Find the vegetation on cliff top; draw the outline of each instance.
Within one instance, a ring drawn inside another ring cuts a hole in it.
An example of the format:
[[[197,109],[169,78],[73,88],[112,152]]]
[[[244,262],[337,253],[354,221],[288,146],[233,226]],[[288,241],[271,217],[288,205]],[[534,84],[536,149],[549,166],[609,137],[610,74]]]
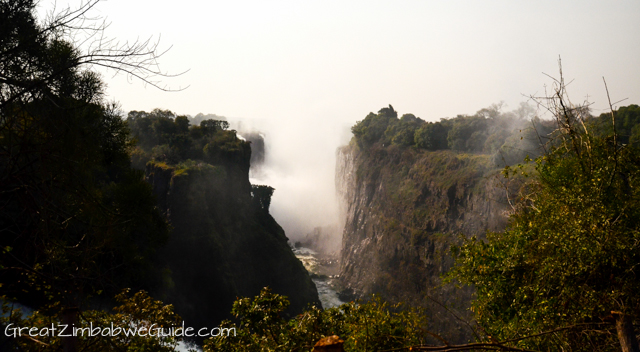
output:
[[[110,312],[86,309],[93,296],[112,297],[121,287],[145,284],[154,253],[167,238],[168,225],[155,206],[150,186],[143,181],[141,172],[130,169],[131,162],[139,168],[152,159],[152,165],[182,179],[203,172],[224,175],[220,166],[248,168],[249,144],[239,139],[225,121],[206,119],[192,127],[188,118],[160,110],[130,113],[126,122],[140,144],[135,148],[117,109],[103,100],[103,84],[95,73],[85,68],[93,59],[82,56],[66,35],[75,28],[69,20],[82,20],[83,11],[68,14],[43,27],[34,17],[34,0],[0,1],[3,52],[0,87],[0,199],[2,206],[0,213],[0,297],[4,301],[2,323],[43,328],[62,321],[84,327],[89,323],[124,327],[156,323],[164,327],[175,326],[181,321],[171,308],[143,293],[115,295],[120,305]],[[431,151],[432,162],[445,161],[444,171],[470,173],[469,166],[486,163],[486,156],[463,154],[454,157],[445,151],[490,155],[494,164],[507,165],[541,154],[540,141],[554,131],[557,142],[535,161],[535,170],[516,203],[510,226],[505,232],[488,234],[486,241],[471,239],[458,248],[458,265],[450,276],[478,288],[473,310],[490,349],[617,350],[615,331],[624,337],[640,315],[639,281],[640,175],[640,109],[636,104],[619,109],[610,116],[589,117],[584,108],[561,104],[564,92],[560,85],[555,125],[532,118],[526,107],[504,115],[496,105],[475,114],[428,123],[408,113],[400,118],[390,105],[353,126],[355,141],[364,152],[395,152],[394,148]],[[419,347],[426,342],[424,315],[379,301],[352,303],[324,311],[312,308],[292,320],[281,317],[288,300],[265,290],[254,299],[239,299],[232,308],[240,334],[237,339],[211,339],[205,348],[213,350],[284,350],[307,349],[321,336],[337,334],[345,338],[347,351]],[[173,350],[174,339],[57,339],[54,335],[39,339],[23,337],[1,345],[26,350]],[[391,177],[390,199],[398,206],[422,196],[406,178],[421,178],[431,170],[426,164],[401,165]],[[255,185],[253,205],[267,212],[273,188]],[[283,241],[283,233],[273,221],[257,235],[275,234],[273,241]],[[26,318],[9,301],[25,302],[38,310]],[[406,225],[391,218],[385,223],[392,232]],[[410,233],[412,244],[423,240],[419,233]],[[448,173],[439,173],[440,181],[453,180]],[[210,261],[211,251],[203,247],[202,257]],[[511,348],[495,342],[511,340]],[[136,54],[127,50],[119,59]],[[505,175],[512,177],[512,168],[505,168]],[[413,213],[414,219],[427,217],[421,213]]]
[[[523,102],[518,109],[510,112],[502,112],[502,104],[496,104],[480,110],[474,116],[462,115],[449,119],[444,118],[437,122],[427,122],[410,114],[404,114],[399,120],[393,107],[382,108],[377,114],[371,113],[352,127],[353,136],[359,148],[366,149],[376,146],[386,147],[394,145],[432,151],[441,150],[451,150],[461,153],[475,153],[492,154],[492,163],[502,166],[521,162],[527,155],[534,158],[542,153],[540,138],[545,138],[553,129],[553,125],[536,117],[534,109]]]
[[[212,165],[240,165],[248,171],[251,152],[250,143],[239,139],[234,130],[229,130],[229,122],[222,120],[202,120],[199,125],[192,126],[189,117],[182,115],[177,115],[168,110],[155,109],[149,113],[142,111],[129,111],[126,121],[136,145],[132,151],[132,163],[135,168],[144,169],[147,162],[151,160],[174,165],[189,160],[199,160]]]
[[[449,277],[477,287],[477,297],[473,302],[473,310],[486,339],[508,339],[517,336],[529,336],[557,329],[553,334],[545,334],[517,342],[517,347],[538,350],[618,350],[636,344],[633,323],[640,315],[640,277],[636,268],[640,265],[640,151],[637,147],[640,110],[636,104],[594,118],[590,117],[582,106],[572,106],[566,97],[564,82],[560,80],[555,88],[555,95],[544,102],[556,118],[555,142],[545,155],[535,160],[535,170],[517,198],[508,228],[504,232],[488,234],[486,241],[473,238],[457,249],[457,265]],[[516,169],[506,168],[503,176],[510,177]]]
[[[238,328],[241,333],[236,340],[217,338],[209,340],[204,347],[206,351],[307,350],[323,336],[338,335],[343,338],[345,351],[376,350],[511,350],[520,351],[543,350],[620,350],[614,322],[630,324],[639,315],[640,303],[636,294],[640,281],[634,269],[640,262],[637,250],[640,202],[637,183],[640,175],[640,151],[633,146],[635,125],[621,127],[627,138],[609,133],[607,126],[611,126],[611,114],[594,117],[583,115],[587,111],[578,107],[557,110],[556,115],[565,120],[558,121],[546,154],[536,159],[532,166],[506,167],[503,173],[509,180],[517,176],[526,181],[514,206],[511,224],[505,232],[489,233],[486,241],[473,238],[456,248],[458,264],[448,277],[476,286],[477,292],[472,311],[479,327],[476,332],[477,342],[461,345],[448,344],[442,336],[443,346],[424,345],[434,334],[426,331],[427,321],[423,312],[397,310],[376,298],[368,302],[351,303],[324,311],[312,309],[291,320],[284,320],[278,313],[288,304],[283,297],[264,291],[254,299],[239,299],[233,307],[236,323],[224,322],[225,326]],[[396,162],[396,190],[385,190],[400,198],[416,198],[408,181],[416,171],[403,167],[419,160],[412,152],[374,143],[362,147],[377,160],[382,158]],[[629,121],[640,120],[637,105],[616,110]],[[360,170],[361,181],[381,176],[378,168]],[[439,151],[431,154],[450,161],[456,155]],[[390,231],[406,225],[390,218]],[[384,108],[373,120],[386,117],[390,110]]]

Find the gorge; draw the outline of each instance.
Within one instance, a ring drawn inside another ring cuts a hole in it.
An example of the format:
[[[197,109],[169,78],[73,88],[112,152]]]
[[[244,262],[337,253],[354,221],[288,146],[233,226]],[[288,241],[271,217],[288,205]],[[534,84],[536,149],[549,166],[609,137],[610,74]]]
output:
[[[461,156],[448,151],[436,152],[418,152],[393,148],[363,151],[352,145],[338,149],[337,155],[336,179],[337,191],[341,197],[341,208],[345,217],[345,225],[341,257],[340,282],[344,290],[360,299],[375,293],[390,301],[404,301],[412,305],[428,307],[431,320],[438,323],[432,330],[457,335],[451,340],[466,340],[470,334],[440,305],[444,305],[464,316],[470,297],[471,290],[459,290],[450,285],[443,287],[439,277],[452,266],[452,259],[447,252],[450,245],[456,243],[458,234],[469,236],[483,236],[486,231],[498,231],[504,228],[506,221],[505,212],[507,208],[504,190],[498,187],[484,156]]]
[[[139,161],[133,165],[144,165],[146,180],[151,184],[159,209],[166,217],[172,227],[167,243],[160,250],[155,263],[160,277],[151,292],[165,302],[174,304],[178,312],[191,327],[211,326],[231,317],[232,303],[239,297],[251,297],[257,295],[263,287],[270,287],[274,293],[286,295],[292,303],[286,313],[292,315],[298,314],[309,305],[320,305],[316,288],[305,268],[292,252],[283,229],[269,213],[273,188],[265,185],[252,185],[249,178],[251,165],[257,168],[264,159],[264,140],[257,131],[243,131],[241,135],[230,128],[225,118],[213,115],[217,120],[198,115],[199,119],[176,116],[171,112],[157,109],[151,112],[135,111],[129,113],[128,122],[134,134],[140,141],[136,154]]]

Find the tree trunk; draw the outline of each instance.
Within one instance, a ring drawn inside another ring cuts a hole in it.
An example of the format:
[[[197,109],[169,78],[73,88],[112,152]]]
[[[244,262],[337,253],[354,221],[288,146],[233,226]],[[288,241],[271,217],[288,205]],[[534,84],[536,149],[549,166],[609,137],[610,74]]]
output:
[[[625,352],[640,352],[637,339],[633,328],[633,324],[632,317],[621,312],[612,312],[613,317],[614,315],[616,328],[622,351]]]
[[[71,308],[67,308],[62,311],[62,323],[67,325],[67,330],[64,335],[69,334],[73,335],[73,328],[78,326],[78,315],[79,313],[78,308],[73,307]],[[63,348],[64,352],[78,352],[78,336],[65,336],[61,337],[61,341]]]

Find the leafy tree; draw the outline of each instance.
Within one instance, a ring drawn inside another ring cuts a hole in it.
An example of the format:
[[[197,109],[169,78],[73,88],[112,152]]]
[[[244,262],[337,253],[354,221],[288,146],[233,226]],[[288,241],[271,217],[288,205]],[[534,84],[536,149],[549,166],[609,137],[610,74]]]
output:
[[[235,328],[237,334],[234,338],[222,337],[215,337],[206,341],[204,351],[309,351],[321,337],[336,335],[345,338],[345,351],[376,351],[420,345],[426,340],[422,329],[426,324],[424,315],[416,310],[400,310],[401,305],[390,306],[376,297],[368,302],[353,302],[344,304],[338,307],[323,310],[313,307],[293,319],[287,320],[281,315],[289,304],[286,297],[272,293],[266,287],[255,299],[245,298],[238,299],[233,305],[232,314],[239,320],[236,324],[226,321],[221,324],[226,328]]]
[[[459,152],[492,153],[500,154],[494,158],[499,165],[506,148],[510,151],[518,149],[536,149],[539,138],[535,138],[536,143],[526,142],[520,143],[515,140],[521,138],[521,132],[528,128],[527,123],[534,118],[533,109],[524,102],[513,112],[501,113],[502,104],[494,104],[487,108],[482,109],[472,116],[460,115],[451,119],[442,119],[438,122],[426,122],[412,114],[405,114],[398,120],[396,111],[390,106],[382,109],[376,114],[371,113],[363,120],[356,123],[352,128],[355,141],[361,148],[369,148],[373,146],[386,147],[393,145],[404,147],[412,146],[432,151],[447,149],[452,149]],[[538,127],[547,127],[538,121],[534,121]],[[517,159],[521,157],[519,153],[513,153]],[[540,135],[548,132],[540,129]],[[538,152],[530,154],[537,156]]]
[[[158,144],[167,144],[171,138],[177,133],[177,127],[173,119],[169,117],[163,116],[155,117],[157,116],[152,116],[153,123],[152,121],[151,127],[158,141]]]
[[[0,3],[0,38],[2,54],[0,61],[0,195],[0,296],[28,304],[35,308],[49,307],[47,314],[54,315],[85,303],[88,297],[118,291],[124,285],[141,285],[150,267],[150,259],[158,246],[167,238],[168,224],[157,210],[150,186],[143,180],[143,174],[130,168],[128,131],[117,106],[103,102],[103,86],[97,74],[86,68],[89,63],[116,68],[123,63],[125,72],[134,73],[144,69],[137,60],[155,60],[155,52],[143,53],[144,47],[98,48],[84,55],[67,39],[70,31],[82,28],[83,15],[95,5],[95,1],[85,3],[78,11],[68,11],[41,26],[34,16],[35,4],[32,0],[4,1]],[[101,33],[98,26],[93,33]]]
[[[356,123],[351,130],[359,146],[365,148],[369,147],[378,142],[387,143],[391,141],[382,140],[383,135],[384,136],[389,124],[393,121],[397,121],[397,113],[390,104],[389,107],[381,109],[377,114],[370,113],[365,119]]]
[[[453,121],[452,127],[447,136],[448,144],[449,148],[458,151],[480,151],[483,149],[484,143],[487,137],[486,131],[488,126],[487,119],[481,116],[458,116]]]
[[[448,133],[447,124],[444,122],[439,122],[433,123],[429,122],[424,124],[416,130],[414,137],[414,142],[416,147],[426,149],[432,151],[437,150],[448,149],[447,138]]]
[[[158,145],[153,148],[151,152],[151,158],[157,161],[166,163],[171,164],[176,164],[180,162],[181,158],[179,154],[176,149],[171,147],[167,144],[161,144],[163,145]]]
[[[640,124],[640,106],[633,104],[628,106],[619,108],[615,113],[615,127],[618,139],[624,144],[631,144],[637,147],[639,146],[640,136]],[[614,125],[611,122],[611,113],[603,113],[598,118],[596,122],[600,128],[608,133],[612,133]]]
[[[640,124],[634,126],[631,130],[631,134],[629,140],[629,144],[636,148],[640,148]]]
[[[192,125],[197,126],[199,126],[202,121],[207,120],[213,120],[226,121],[226,119],[224,116],[220,116],[215,114],[207,114],[207,115],[200,113],[193,117],[190,117],[190,121]]]
[[[171,137],[169,141],[169,145],[179,156],[182,161],[187,159],[192,148],[193,142],[189,135],[185,133],[181,133],[175,135]]]
[[[425,123],[422,119],[416,117],[412,114],[404,114],[400,120],[392,120],[385,132],[386,139],[391,141],[392,144],[403,146],[410,146],[414,144],[414,138],[415,132],[421,125]]]
[[[495,153],[505,144],[505,140],[510,136],[510,132],[505,129],[499,129],[488,135],[486,139],[484,144],[483,151],[490,153]],[[523,158],[519,158],[517,161],[518,162],[524,159]]]
[[[181,134],[184,134],[189,132],[190,122],[187,116],[183,115],[175,117],[175,123],[177,127],[177,132]]]
[[[252,185],[252,197],[254,205],[257,209],[260,209],[268,213],[271,201],[271,198],[275,189],[272,187],[264,185]]]
[[[214,164],[222,164],[229,165],[235,163],[248,169],[248,164],[250,149],[249,144],[237,138],[236,131],[228,130],[229,122],[222,120],[205,119],[201,121],[199,126],[190,126],[190,121],[188,117],[183,115],[179,116],[169,110],[155,109],[151,112],[137,111],[130,111],[127,118],[127,124],[131,130],[132,138],[131,143],[137,143],[137,147],[132,150],[133,166],[142,171],[150,160],[174,164],[189,160],[201,160]]]
[[[552,143],[551,138],[556,126],[550,121],[544,121],[537,118],[533,118],[528,125],[523,124],[504,139],[502,144],[493,154],[493,160],[495,164],[501,167],[509,165],[515,165],[522,162],[526,157],[535,158],[544,154],[546,148]],[[491,145],[491,148],[495,147],[498,143]],[[486,141],[489,143],[491,138]]]
[[[127,116],[126,123],[133,137],[137,146],[144,150],[149,150],[158,143],[158,141],[153,131],[152,126],[153,120],[150,118],[148,113],[143,111],[130,111]]]
[[[73,322],[74,326],[69,325],[63,333],[59,324],[65,323],[45,314],[41,311],[34,311],[30,315],[7,302],[3,303],[3,314],[0,320],[5,327],[5,332],[11,334],[3,348],[13,350],[47,352],[59,351],[71,344],[76,350],[90,352],[113,351],[151,351],[166,352],[175,351],[178,341],[182,340],[181,331],[174,335],[170,334],[172,327],[174,332],[181,326],[182,320],[173,310],[173,306],[164,304],[152,298],[143,290],[130,296],[128,288],[117,295],[114,300],[120,304],[113,308],[112,312],[97,310],[87,310],[80,315],[78,320]],[[24,327],[37,329],[39,336],[30,336],[26,330],[19,332],[15,330]],[[73,328],[87,330],[77,330],[77,337],[67,337],[59,335],[70,335]],[[133,335],[133,328],[141,332]],[[165,336],[158,335],[161,328]],[[58,330],[52,331],[52,326]]]
[[[536,159],[530,180],[521,191],[508,228],[503,233],[488,233],[486,241],[473,238],[457,249],[457,264],[450,277],[475,286],[478,294],[472,308],[480,325],[492,339],[505,339],[536,334],[548,330],[560,328],[558,332],[519,342],[520,347],[541,350],[620,350],[616,340],[616,330],[608,321],[616,321],[621,341],[632,320],[640,316],[640,279],[637,268],[640,263],[640,182],[640,150],[621,144],[614,133],[602,134],[587,130],[588,111],[579,106],[575,107],[568,103],[563,81],[559,80],[553,97],[544,102],[556,118],[557,129],[556,142],[546,154]],[[508,168],[504,170],[505,177],[513,177],[515,173],[526,173],[527,167]]]
[[[201,127],[204,134],[207,135],[212,135],[216,133],[218,131],[223,131],[228,129],[230,124],[226,121],[219,120],[215,120],[209,119],[211,120],[205,120],[200,123],[200,127]]]
[[[250,143],[241,140],[236,136],[236,132],[232,130],[221,130],[213,135],[208,141],[203,150],[204,154],[204,160],[209,163],[215,165],[237,165],[249,170],[250,154],[251,154]]]

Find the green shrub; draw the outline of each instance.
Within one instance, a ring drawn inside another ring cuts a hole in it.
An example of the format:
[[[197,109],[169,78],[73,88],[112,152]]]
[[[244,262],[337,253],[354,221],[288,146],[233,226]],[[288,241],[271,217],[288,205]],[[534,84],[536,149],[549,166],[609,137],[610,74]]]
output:
[[[238,299],[233,305],[232,314],[239,320],[235,323],[228,321],[222,322],[222,328],[236,328],[236,337],[213,337],[205,342],[204,351],[309,351],[317,341],[326,336],[337,335],[345,340],[344,351],[375,351],[419,345],[424,343],[424,333],[422,329],[426,324],[425,316],[415,309],[403,310],[401,305],[389,305],[376,297],[367,302],[350,302],[337,307],[324,310],[312,306],[302,314],[290,320],[285,319],[281,313],[290,305],[286,297],[275,294],[265,287],[260,294],[253,299],[247,298]]]

